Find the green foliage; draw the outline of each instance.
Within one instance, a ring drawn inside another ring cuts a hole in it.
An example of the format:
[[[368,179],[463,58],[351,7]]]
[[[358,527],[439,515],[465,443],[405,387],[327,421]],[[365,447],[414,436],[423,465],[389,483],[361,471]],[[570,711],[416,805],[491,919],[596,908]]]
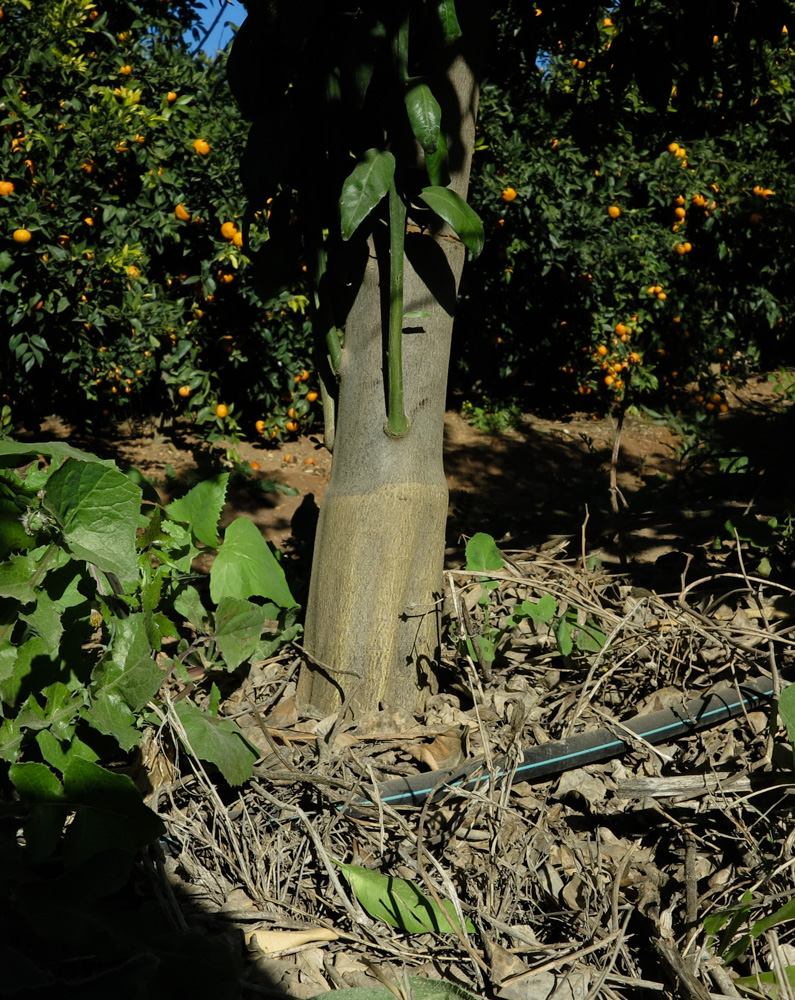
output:
[[[194,1],[165,5],[153,0],[78,0],[74,2],[10,0],[4,4],[2,100],[0,110],[0,314],[4,331],[0,359],[4,372],[2,430],[42,418],[43,406],[78,424],[97,429],[124,418],[177,420],[211,439],[247,436],[283,437],[291,407],[297,421],[309,426],[313,410],[305,398],[310,386],[294,379],[309,361],[304,278],[296,253],[289,272],[274,284],[260,262],[267,238],[264,216],[252,220],[243,239],[241,209],[244,200],[237,164],[241,119],[225,85],[225,54],[214,60],[190,52],[182,34],[195,20]],[[226,417],[216,415],[219,403],[229,408]]]
[[[514,607],[512,614],[505,616],[501,626],[492,622],[495,610],[491,594],[499,585],[498,581],[484,576],[479,579],[481,591],[478,603],[483,618],[477,635],[464,628],[459,639],[459,650],[488,670],[495,659],[505,636],[525,621],[531,621],[537,626],[546,627],[563,656],[570,657],[575,650],[579,653],[599,653],[606,641],[606,637],[597,620],[590,616],[583,616],[577,608],[564,603],[559,607],[555,598],[550,594],[543,595],[538,602],[524,601]],[[467,542],[465,570],[484,574],[502,569],[504,562],[493,537],[486,533],[478,532]]]
[[[0,441],[0,502],[5,513],[0,541],[0,597],[4,598],[0,628],[0,698],[4,706],[0,731],[0,758],[7,766],[29,761],[64,772],[75,759],[100,761],[120,749],[126,753],[140,744],[144,729],[169,713],[167,693],[195,687],[188,670],[205,678],[199,689],[205,696],[216,677],[256,658],[265,658],[298,633],[295,605],[280,565],[253,524],[245,518],[232,521],[221,544],[217,532],[228,475],[197,484],[186,495],[163,508],[151,486],[139,476],[125,476],[114,465],[61,443],[25,445]],[[183,698],[174,707],[183,729],[186,751],[216,766],[230,784],[239,784],[249,776],[256,754],[234,722],[215,717],[211,699],[210,711]],[[190,572],[193,560],[199,553],[219,549],[208,579]]]
[[[454,983],[444,980],[433,980],[412,976],[383,987],[363,987],[335,990],[331,991],[336,1000],[392,1000],[396,995],[407,1000],[455,1000],[477,1000],[476,996]],[[324,992],[311,1000],[321,1000],[329,995]]]
[[[789,252],[795,196],[787,137],[793,110],[793,55],[782,27],[794,14],[791,2],[766,4],[764,16],[750,3],[734,21],[714,4],[700,12],[698,28],[676,2],[615,7],[593,4],[585,17],[566,18],[567,4],[556,0],[536,10],[526,4],[504,3],[494,20],[500,42],[488,53],[470,195],[489,237],[483,255],[465,271],[455,344],[464,381],[504,399],[531,385],[535,400],[607,408],[631,392],[635,400],[712,417],[726,410],[725,381],[755,368],[792,361],[793,285]]]
[[[467,399],[462,403],[461,408],[462,414],[470,424],[483,432],[494,434],[515,428],[519,423],[521,416],[517,402],[510,402],[505,405],[501,405],[487,396],[483,396],[477,405]]]
[[[453,920],[460,929],[460,924],[452,902],[446,899],[441,906],[433,899],[427,897],[412,883],[359,866],[334,861],[342,870],[357,899],[369,915],[407,933],[454,933]],[[466,930],[474,934],[475,928],[470,920],[466,920]]]

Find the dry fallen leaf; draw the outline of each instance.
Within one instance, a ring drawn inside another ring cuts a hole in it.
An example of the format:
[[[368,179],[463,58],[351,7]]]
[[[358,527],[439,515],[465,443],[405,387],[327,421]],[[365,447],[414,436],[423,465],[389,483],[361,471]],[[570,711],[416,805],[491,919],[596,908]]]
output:
[[[321,941],[330,941],[338,939],[338,934],[332,930],[321,927],[316,927],[303,930],[281,931],[255,930],[246,934],[245,939],[248,948],[257,948],[266,954],[282,953],[302,946],[309,943]]]

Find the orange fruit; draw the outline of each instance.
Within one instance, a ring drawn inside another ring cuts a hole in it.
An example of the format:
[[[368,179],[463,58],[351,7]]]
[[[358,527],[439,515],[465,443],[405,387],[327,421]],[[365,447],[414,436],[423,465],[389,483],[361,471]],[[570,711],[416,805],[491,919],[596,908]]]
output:
[[[667,147],[669,152],[676,154],[680,148],[679,144],[675,142],[671,142]]]
[[[608,352],[608,348],[604,345],[599,345],[596,350],[596,353],[601,357],[606,356]]]
[[[258,433],[262,434],[266,430],[266,425],[264,420],[260,419],[255,422],[255,428]]]
[[[682,255],[686,252],[684,243],[677,243],[674,249],[676,253]]]
[[[663,301],[667,299],[667,294],[663,291],[661,291],[657,293],[657,297],[659,300],[663,300]]]
[[[614,384],[616,380],[613,375],[607,375],[604,379],[604,385],[610,386]]]
[[[289,432],[294,432],[298,430],[298,425],[295,421],[291,420],[285,424],[285,429]]]
[[[177,93],[173,91],[169,91],[167,95],[167,101],[170,103],[176,100],[178,95],[177,94]]]
[[[615,327],[615,333],[620,337],[626,336],[628,332],[628,329],[624,323],[619,322]]]
[[[310,372],[307,370],[303,370],[300,375],[300,380],[302,381],[306,381],[308,380],[310,376]]]
[[[228,413],[228,407],[224,404],[221,403],[216,406],[216,416],[221,419],[227,418]]]
[[[236,226],[232,221],[227,221],[222,224],[220,228],[221,234],[225,239],[232,240],[236,232],[238,231]]]
[[[92,226],[94,225],[94,221],[92,217],[87,217],[82,221],[88,226]]]
[[[685,203],[685,198],[681,195],[675,199],[675,204],[678,206],[683,206]]]
[[[261,466],[259,462],[255,461],[250,461],[250,466],[251,470],[256,471],[261,470]]]
[[[613,205],[608,208],[608,214],[611,219],[615,219],[619,217],[621,213],[621,209],[617,205]]]
[[[0,181],[0,196],[6,197],[14,192],[14,184],[9,181]]]
[[[633,364],[641,364],[641,356],[636,352],[631,352],[628,357],[629,362]]]
[[[516,199],[517,195],[516,190],[512,187],[507,187],[501,191],[501,198],[504,202],[509,203]]]
[[[183,203],[179,203],[176,207],[174,211],[176,218],[181,221],[187,222],[191,220],[191,215],[185,208]]]
[[[674,210],[675,216],[679,219],[684,219],[686,215],[686,210],[682,207],[677,206]]]
[[[315,391],[311,391],[306,394],[306,398],[309,403],[316,401],[318,397],[318,393]]]
[[[315,458],[314,458],[310,456],[306,458],[305,457],[304,464],[307,465],[313,465],[317,464]]]
[[[219,276],[222,283],[228,284],[234,281],[234,275],[230,273],[226,272],[227,273],[223,273]]]
[[[210,151],[210,146],[208,142],[204,139],[198,139],[193,142],[193,147],[196,153],[202,155],[207,155]]]
[[[131,75],[132,71],[132,67],[129,65],[124,65],[119,68],[119,73],[122,75],[127,76]]]
[[[232,238],[232,243],[237,247],[243,247],[243,236],[242,232],[237,231]]]
[[[692,244],[689,242],[685,242],[683,245],[685,253],[689,253],[692,249]]]
[[[21,227],[13,232],[13,240],[18,243],[26,244],[32,239],[32,235],[30,231]]]
[[[185,398],[189,397],[191,393],[191,388],[187,385],[181,385],[178,390],[178,396]]]

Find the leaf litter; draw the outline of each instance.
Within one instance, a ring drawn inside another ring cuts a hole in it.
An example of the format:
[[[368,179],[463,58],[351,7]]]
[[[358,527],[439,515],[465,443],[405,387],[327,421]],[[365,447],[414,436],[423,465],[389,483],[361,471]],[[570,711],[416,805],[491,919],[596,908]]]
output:
[[[362,718],[302,718],[294,697],[301,652],[291,647],[253,668],[220,705],[221,716],[233,717],[260,755],[253,778],[241,787],[225,786],[194,757],[179,752],[186,739],[178,711],[169,711],[144,757],[152,788],[146,800],[165,820],[170,835],[150,852],[151,873],[176,925],[222,934],[247,957],[243,995],[283,993],[302,1000],[330,990],[380,986],[372,970],[412,991],[410,976],[444,980],[474,994],[513,999],[736,995],[756,976],[756,995],[777,995],[767,972],[795,965],[792,922],[759,923],[795,896],[791,744],[760,710],[659,747],[635,740],[625,756],[567,771],[553,779],[450,789],[443,799],[396,810],[378,797],[378,782],[473,760],[518,759],[523,749],[622,722],[760,674],[786,673],[793,660],[792,592],[780,585],[720,570],[668,597],[637,589],[560,548],[553,556],[540,551],[501,552],[504,563],[448,572],[447,637],[441,663],[449,680],[420,716],[389,708]],[[428,906],[410,934],[395,913],[414,898]],[[378,900],[369,899],[348,876],[368,869],[384,878],[368,881]],[[383,886],[411,886],[399,904]],[[421,930],[444,910],[444,930]],[[392,921],[379,920],[383,906],[392,906]]]

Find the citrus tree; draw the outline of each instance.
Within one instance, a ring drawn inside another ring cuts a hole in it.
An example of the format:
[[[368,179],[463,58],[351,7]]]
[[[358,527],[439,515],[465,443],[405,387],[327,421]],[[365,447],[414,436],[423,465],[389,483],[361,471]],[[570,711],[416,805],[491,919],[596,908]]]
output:
[[[274,6],[251,0],[229,63],[230,82],[244,113],[253,120],[242,162],[251,217],[273,198],[268,252],[276,255],[287,237],[283,219],[297,212],[313,285],[313,318],[335,455],[330,488],[320,513],[305,638],[312,661],[302,675],[298,694],[326,710],[349,700],[372,709],[382,700],[416,707],[433,686],[446,502],[441,465],[442,423],[452,316],[465,247],[476,257],[484,238],[466,204],[477,94],[474,48],[488,39],[478,4],[449,1]],[[471,289],[479,280],[470,273],[468,294],[498,347],[523,349],[530,315],[539,319],[536,341],[567,342],[560,359],[584,391],[624,392],[630,371],[639,387],[654,388],[663,343],[711,315],[710,345],[726,335],[717,307],[696,305],[721,285],[742,255],[759,260],[776,178],[760,168],[743,191],[727,185],[719,138],[710,134],[711,103],[718,100],[723,115],[755,122],[751,95],[769,81],[769,44],[779,44],[790,4],[749,1],[702,6],[692,35],[683,46],[684,2],[619,5],[551,0],[542,9],[520,1],[499,4],[500,32],[485,46],[510,101],[492,100],[480,150],[493,134],[501,146],[478,180],[495,249],[486,306]],[[268,140],[269,131],[297,119],[307,128],[276,148]],[[764,294],[765,323],[781,315],[776,293]],[[682,302],[668,296],[674,281],[682,288]],[[555,90],[548,81],[564,74],[567,80]],[[561,132],[544,134],[554,116]],[[753,302],[742,315],[757,315]]]
[[[627,6],[593,11],[578,33],[561,36],[552,4],[517,25],[518,15],[499,18],[499,58],[490,59],[483,93],[471,193],[490,235],[484,254],[467,271],[455,346],[465,383],[477,377],[482,391],[499,395],[547,396],[547,388],[598,409],[625,401],[628,388],[634,401],[691,410],[702,419],[726,410],[725,377],[745,374],[750,366],[792,362],[791,331],[794,304],[790,254],[795,188],[791,173],[788,131],[793,112],[793,60],[786,23],[792,13],[791,4],[740,5],[736,19],[730,5],[681,24],[678,5],[649,5],[643,15]]]
[[[175,418],[207,435],[283,437],[309,420],[316,391],[308,375],[306,300],[300,260],[279,274],[259,272],[252,264],[257,238],[255,229],[244,246],[241,231],[242,191],[236,168],[240,116],[227,91],[223,54],[216,59],[190,51],[184,35],[198,19],[192,2],[59,0],[6,0],[0,24],[4,76],[0,104],[0,322],[6,335],[0,344],[4,428],[37,421],[46,411],[102,431],[119,418]]]

